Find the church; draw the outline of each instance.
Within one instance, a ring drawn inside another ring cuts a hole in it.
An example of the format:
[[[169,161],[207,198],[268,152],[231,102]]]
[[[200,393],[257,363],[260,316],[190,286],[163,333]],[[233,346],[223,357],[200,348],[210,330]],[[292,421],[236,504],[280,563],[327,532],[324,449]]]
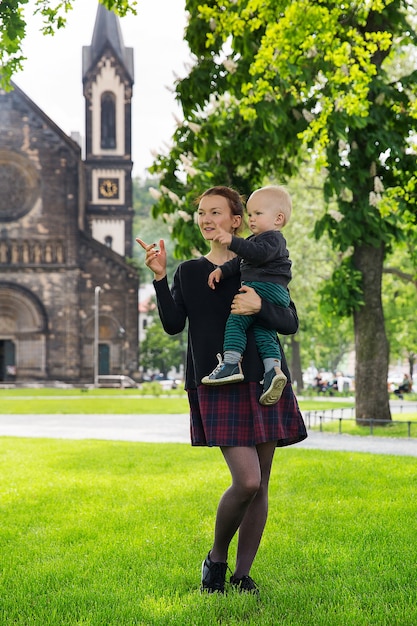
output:
[[[82,47],[82,79],[85,102],[85,156],[76,140],[67,135],[15,84],[10,91],[0,91],[0,382],[86,384],[96,382],[99,374],[130,375],[137,370],[138,348],[138,275],[129,260],[132,255],[132,222],[131,100],[134,77],[133,50],[124,45],[118,17],[99,4],[90,47]]]

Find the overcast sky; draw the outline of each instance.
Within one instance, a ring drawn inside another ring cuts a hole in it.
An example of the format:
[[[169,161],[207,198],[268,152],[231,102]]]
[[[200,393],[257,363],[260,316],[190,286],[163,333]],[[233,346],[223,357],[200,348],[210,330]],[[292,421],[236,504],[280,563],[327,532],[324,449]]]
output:
[[[145,170],[152,162],[151,150],[164,150],[164,142],[169,143],[175,127],[174,114],[181,118],[181,112],[168,88],[173,86],[175,74],[183,77],[186,73],[185,65],[190,62],[190,54],[183,38],[186,21],[185,0],[138,0],[137,16],[120,18],[121,27],[125,46],[134,48],[135,70],[135,83],[133,89],[132,112],[132,156],[134,163],[133,176],[145,176]],[[67,26],[54,36],[43,36],[39,31],[40,19],[33,17],[34,2],[31,0],[24,10],[28,25],[24,47],[25,61],[24,71],[16,74],[13,80],[68,136],[73,131],[78,131],[84,139],[84,98],[82,94],[82,46],[91,44],[98,3],[97,0],[74,0],[74,9],[68,13]]]

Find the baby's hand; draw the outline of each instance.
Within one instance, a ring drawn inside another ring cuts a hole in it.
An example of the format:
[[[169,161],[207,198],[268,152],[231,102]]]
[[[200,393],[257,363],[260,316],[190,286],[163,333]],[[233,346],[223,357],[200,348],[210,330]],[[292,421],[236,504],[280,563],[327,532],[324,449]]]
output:
[[[210,288],[215,289],[216,284],[219,283],[222,278],[222,270],[219,268],[214,269],[209,275],[208,280],[208,284]]]
[[[222,244],[229,246],[232,241],[232,237],[231,233],[228,232],[219,226],[218,225],[212,240],[217,241]]]

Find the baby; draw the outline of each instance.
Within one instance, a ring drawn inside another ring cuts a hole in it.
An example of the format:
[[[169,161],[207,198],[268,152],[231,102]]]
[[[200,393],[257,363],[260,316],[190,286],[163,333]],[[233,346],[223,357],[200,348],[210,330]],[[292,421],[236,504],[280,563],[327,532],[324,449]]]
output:
[[[241,275],[242,283],[251,287],[263,298],[283,307],[289,306],[290,298],[287,287],[291,279],[291,265],[285,239],[280,231],[290,220],[292,205],[291,197],[283,186],[266,186],[253,192],[247,202],[248,224],[252,234],[249,238],[243,239],[233,235],[218,227],[215,239],[236,253],[237,257],[217,268],[209,274],[208,283],[213,290],[220,280],[237,273]],[[265,370],[262,393],[259,400],[262,405],[272,405],[278,401],[287,382],[287,378],[281,369],[281,354],[276,332],[257,324],[256,316],[230,314],[226,324],[223,349],[223,359],[218,355],[219,364],[212,373],[202,378],[202,383],[208,385],[218,385],[242,381],[244,378],[240,362],[247,343],[246,330],[252,326],[258,351],[263,361]]]

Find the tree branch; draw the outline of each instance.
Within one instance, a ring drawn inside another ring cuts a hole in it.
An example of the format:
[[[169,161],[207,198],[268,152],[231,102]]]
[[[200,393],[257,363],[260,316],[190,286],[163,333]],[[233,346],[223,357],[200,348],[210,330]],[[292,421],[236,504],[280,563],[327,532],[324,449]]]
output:
[[[417,289],[417,281],[412,274],[407,273],[402,271],[397,268],[391,267],[386,267],[382,270],[384,274],[390,274],[394,275],[398,277],[405,282],[407,282],[412,283]]]

